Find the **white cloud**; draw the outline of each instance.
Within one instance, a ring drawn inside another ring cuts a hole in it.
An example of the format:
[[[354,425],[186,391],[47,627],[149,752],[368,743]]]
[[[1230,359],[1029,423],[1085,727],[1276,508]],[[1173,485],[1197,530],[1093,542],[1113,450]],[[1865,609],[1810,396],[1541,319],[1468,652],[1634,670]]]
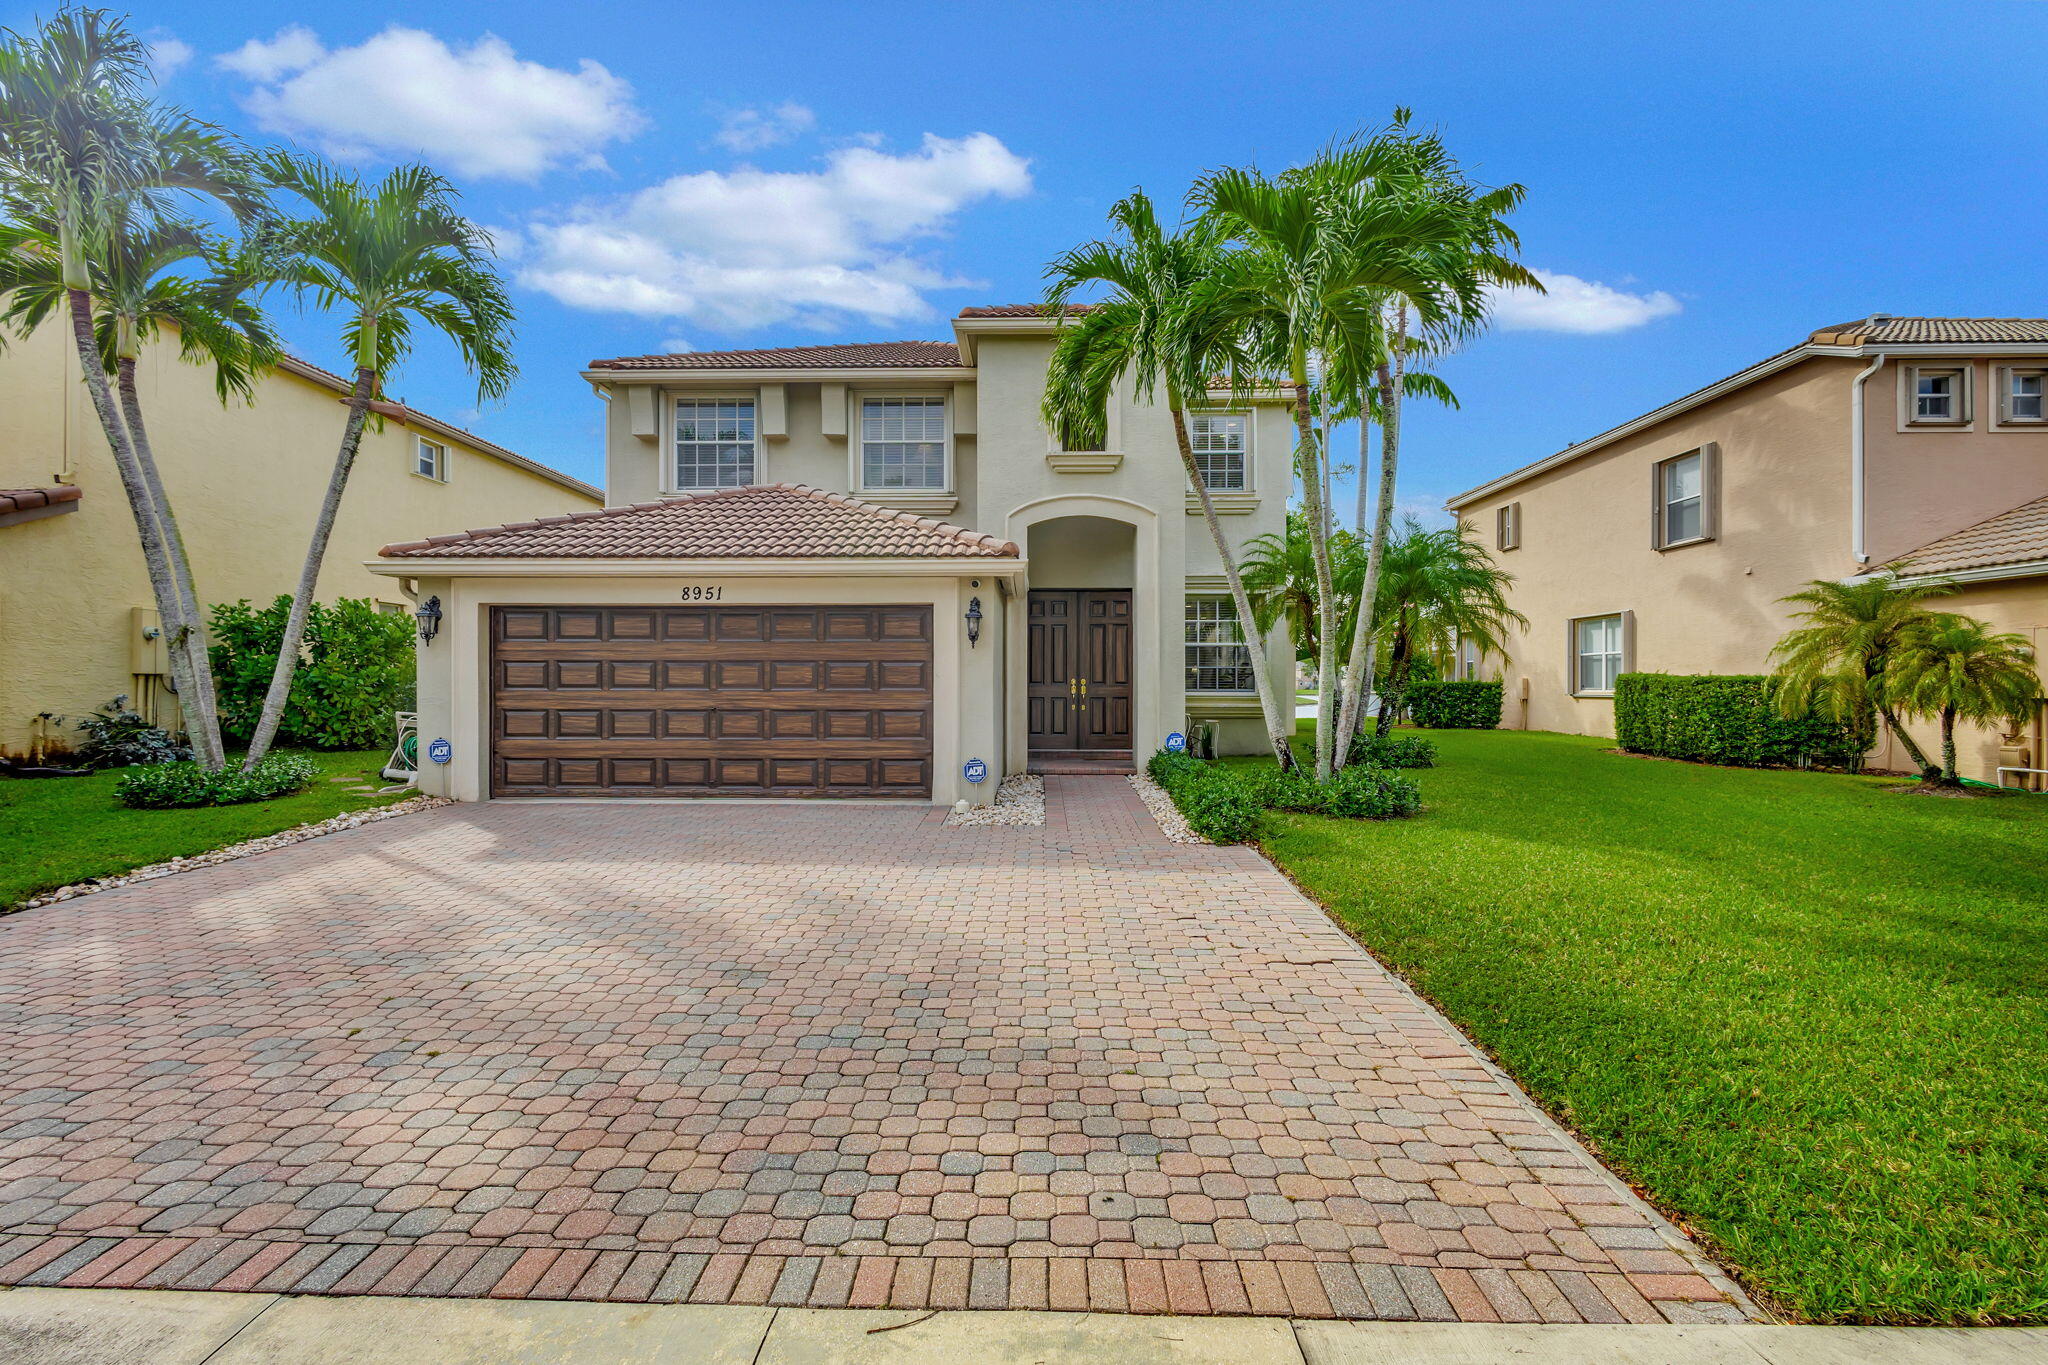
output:
[[[159,86],[165,84],[197,54],[191,45],[165,32],[157,31],[145,39],[148,55],[147,59],[152,78]]]
[[[644,125],[629,84],[588,58],[571,71],[520,59],[505,41],[487,34],[467,47],[452,47],[430,32],[394,25],[355,47],[328,50],[310,29],[290,26],[268,40],[253,40],[217,59],[218,65],[253,82],[243,104],[268,132],[310,138],[330,155],[349,160],[419,155],[455,175],[530,180],[557,166],[603,167],[602,146],[637,132]]]
[[[816,124],[815,114],[808,107],[792,102],[786,102],[769,109],[747,108],[727,112],[722,116],[720,131],[713,136],[716,142],[734,152],[747,153],[786,143],[811,130]]]
[[[1498,289],[1493,296],[1493,320],[1504,329],[1554,331],[1584,334],[1612,333],[1629,330],[1682,311],[1680,302],[1667,292],[1632,293],[1565,273],[1536,270],[1547,292],[1518,288]]]
[[[914,243],[944,231],[958,212],[984,199],[1020,197],[1031,189],[1030,164],[988,133],[952,139],[926,134],[918,151],[894,155],[871,147],[841,147],[815,172],[710,171],[679,175],[620,199],[583,205],[560,219],[530,224],[524,282],[574,307],[678,319],[729,331],[788,322],[824,327],[850,314],[878,322],[928,317],[924,290],[966,284],[910,253]]]

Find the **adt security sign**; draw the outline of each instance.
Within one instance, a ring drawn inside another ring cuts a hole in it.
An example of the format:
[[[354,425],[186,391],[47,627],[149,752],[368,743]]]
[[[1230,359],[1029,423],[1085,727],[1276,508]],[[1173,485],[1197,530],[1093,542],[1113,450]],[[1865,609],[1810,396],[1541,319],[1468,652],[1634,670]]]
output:
[[[1166,737],[1165,746],[1168,751],[1176,753],[1186,752],[1187,746],[1187,740],[1185,734],[1176,731],[1171,733]]]
[[[983,760],[976,758],[968,761],[963,767],[963,775],[968,782],[978,784],[986,780],[987,772],[987,765]]]
[[[444,738],[437,738],[428,744],[427,753],[430,760],[437,764],[446,764],[450,762],[452,757],[452,744]]]

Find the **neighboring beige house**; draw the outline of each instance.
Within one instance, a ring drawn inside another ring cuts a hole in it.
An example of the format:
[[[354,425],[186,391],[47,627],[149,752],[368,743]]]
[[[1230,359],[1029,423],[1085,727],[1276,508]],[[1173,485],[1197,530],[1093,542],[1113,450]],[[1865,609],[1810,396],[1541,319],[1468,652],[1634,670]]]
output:
[[[1780,598],[1814,579],[1843,579],[1893,564],[1956,581],[1963,589],[1940,604],[2033,640],[2039,659],[2048,647],[2048,320],[1876,317],[1816,331],[1804,342],[1611,430],[1450,499],[1449,506],[1516,578],[1511,599],[1530,624],[1508,640],[1508,659],[1463,659],[1464,669],[1506,679],[1505,725],[1578,733],[1613,734],[1612,681],[1617,672],[1750,673],[1766,671],[1768,652],[1792,623]],[[1999,766],[2045,767],[2040,714],[2015,737],[1977,728],[1960,737],[1965,776],[1992,781]],[[1872,760],[1886,769],[1911,766],[1888,736]],[[1916,726],[1915,736],[1931,744],[1932,726]]]
[[[446,740],[448,762],[423,773],[424,789],[465,799],[534,795],[891,796],[988,801],[1005,775],[1033,766],[1124,769],[1191,724],[1214,723],[1223,750],[1257,750],[1263,731],[1247,655],[1163,407],[1118,393],[1101,450],[1062,450],[1040,419],[1041,388],[1057,325],[1032,304],[963,310],[952,339],[628,357],[595,361],[584,374],[608,405],[606,511],[388,547],[371,568],[440,601],[446,624],[421,655],[421,738]],[[1195,414],[1194,437],[1234,542],[1284,527],[1293,436],[1283,404],[1267,400]],[[1292,654],[1277,640],[1271,667],[1283,694]]]
[[[18,756],[28,747],[38,712],[78,717],[122,693],[161,724],[178,723],[162,648],[152,643],[156,617],[134,521],[66,333],[52,324],[0,351],[0,752]],[[323,370],[292,359],[259,381],[253,404],[220,404],[210,370],[179,361],[173,341],[151,346],[140,363],[141,396],[163,477],[178,515],[199,591],[208,604],[246,598],[263,603],[294,587],[342,430],[347,383]],[[404,613],[413,607],[391,580],[367,573],[361,561],[396,534],[419,535],[457,525],[488,525],[515,515],[586,510],[602,505],[599,490],[423,414],[392,406],[365,433],[318,585],[321,600],[366,596]]]

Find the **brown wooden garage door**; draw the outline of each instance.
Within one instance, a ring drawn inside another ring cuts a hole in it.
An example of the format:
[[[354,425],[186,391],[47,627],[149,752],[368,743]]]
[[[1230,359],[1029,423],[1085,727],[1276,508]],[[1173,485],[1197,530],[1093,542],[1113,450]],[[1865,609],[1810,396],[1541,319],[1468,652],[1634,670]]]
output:
[[[494,796],[924,796],[932,789],[931,615],[929,606],[503,607],[493,609],[492,714]]]

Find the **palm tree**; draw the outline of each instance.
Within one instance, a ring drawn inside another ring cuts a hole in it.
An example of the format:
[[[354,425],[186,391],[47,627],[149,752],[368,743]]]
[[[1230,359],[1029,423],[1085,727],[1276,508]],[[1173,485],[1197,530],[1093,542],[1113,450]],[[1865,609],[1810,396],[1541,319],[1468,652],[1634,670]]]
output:
[[[1433,204],[1375,198],[1359,202],[1340,241],[1329,232],[1330,198],[1318,176],[1293,172],[1271,180],[1255,170],[1225,169],[1201,177],[1191,197],[1239,249],[1224,253],[1218,273],[1202,286],[1202,306],[1232,320],[1256,381],[1278,379],[1291,389],[1297,437],[1295,460],[1313,559],[1317,594],[1319,715],[1328,716],[1336,677],[1336,597],[1332,574],[1326,467],[1316,423],[1330,395],[1315,379],[1329,374],[1330,355],[1371,353],[1380,324],[1375,300],[1388,293],[1433,303],[1438,287],[1417,265],[1413,244],[1432,235]],[[1325,780],[1333,771],[1333,726],[1318,725],[1316,745],[1317,776]],[[1364,145],[1351,151],[1352,160],[1379,172],[1385,149]]]
[[[140,406],[133,401],[132,364],[123,417],[117,409],[108,374],[117,373],[124,329],[121,309],[95,305],[133,285],[139,245],[177,234],[163,223],[181,192],[211,197],[245,218],[260,207],[261,192],[248,181],[246,155],[216,128],[150,106],[140,93],[147,78],[146,48],[118,20],[101,11],[66,10],[32,34],[0,33],[0,198],[12,223],[0,268],[8,285],[31,287],[26,313],[9,300],[16,327],[31,312],[38,320],[64,303],[82,373],[135,520],[185,726],[199,759],[214,770],[224,765],[196,595],[176,522],[147,442],[138,438]]]
[[[1246,544],[1241,567],[1254,621],[1260,631],[1269,631],[1284,621],[1295,643],[1297,662],[1314,665],[1320,657],[1320,616],[1313,548],[1306,518],[1299,508],[1288,513],[1285,532],[1258,535]],[[1339,529],[1330,538],[1333,586],[1340,610],[1337,615],[1340,626],[1356,618],[1347,591],[1354,594],[1362,576],[1364,555],[1354,535]]]
[[[1485,653],[1505,656],[1504,639],[1511,625],[1527,628],[1528,620],[1508,604],[1506,593],[1513,577],[1499,568],[1468,525],[1429,531],[1411,517],[1385,549],[1372,619],[1378,649],[1386,652],[1385,684],[1381,693],[1377,732],[1384,736],[1392,727],[1417,659],[1449,660],[1461,640],[1476,643]]]
[[[311,159],[280,154],[269,165],[275,186],[304,200],[311,216],[278,226],[267,244],[279,259],[278,278],[320,306],[344,311],[343,338],[354,355],[354,381],[337,458],[316,519],[280,645],[279,655],[245,762],[251,768],[268,752],[290,691],[322,561],[372,404],[379,396],[382,379],[410,351],[415,320],[452,340],[466,365],[477,377],[480,398],[501,397],[517,372],[509,351],[512,314],[505,288],[493,269],[490,238],[460,214],[452,185],[425,166],[399,166],[373,187]]]
[[[1779,601],[1801,607],[1792,618],[1805,623],[1784,635],[1772,651],[1776,702],[1783,714],[1796,717],[1815,710],[1846,725],[1862,752],[1874,745],[1878,718],[1913,759],[1924,780],[1938,771],[1899,720],[1887,681],[1888,668],[1906,636],[1924,624],[1929,615],[1925,602],[1956,591],[1954,585],[1941,580],[1904,583],[1895,571],[1887,569],[1854,581],[1815,580]]]
[[[1065,321],[1067,300],[1077,289],[1104,285],[1111,293],[1064,327],[1049,364],[1043,406],[1047,421],[1059,435],[1081,445],[1099,441],[1114,383],[1127,377],[1138,395],[1147,397],[1162,388],[1186,475],[1196,491],[1240,623],[1255,619],[1238,564],[1193,451],[1185,415],[1189,394],[1205,399],[1214,375],[1240,367],[1226,330],[1190,306],[1194,285],[1215,270],[1219,242],[1211,225],[1201,222],[1170,235],[1162,229],[1150,199],[1139,190],[1113,206],[1108,217],[1119,233],[1116,240],[1093,242],[1062,255],[1048,267],[1048,308]],[[1283,769],[1293,767],[1291,704],[1283,708],[1273,688],[1262,631],[1243,630],[1269,740]]]
[[[1418,215],[1418,230],[1410,246],[1416,271],[1433,286],[1426,295],[1414,295],[1394,286],[1382,291],[1381,305],[1392,319],[1380,332],[1358,334],[1381,342],[1374,353],[1345,352],[1347,378],[1359,392],[1353,406],[1362,416],[1376,406],[1381,438],[1376,508],[1360,602],[1378,604],[1384,553],[1391,541],[1400,447],[1402,398],[1417,391],[1407,367],[1412,357],[1447,350],[1485,326],[1490,289],[1503,284],[1542,288],[1536,277],[1509,256],[1519,242],[1504,219],[1526,195],[1519,184],[1484,191],[1471,183],[1436,135],[1408,132],[1408,110],[1398,110],[1389,129],[1311,168],[1321,190],[1332,198],[1331,233],[1348,252],[1354,239],[1372,244],[1371,226],[1381,215],[1367,210],[1382,200],[1414,201],[1434,211]],[[1380,631],[1354,631],[1344,679],[1347,702],[1338,720],[1335,746],[1341,763],[1360,719]],[[1366,459],[1367,425],[1361,421],[1359,467],[1362,484]],[[1448,398],[1448,390],[1422,385],[1432,397]]]
[[[1938,781],[1944,786],[1960,787],[1954,732],[1956,721],[2025,723],[2028,712],[2042,700],[2041,680],[2034,666],[2034,654],[2022,635],[1992,632],[1983,621],[1954,613],[1930,613],[1906,632],[1884,679],[1887,698],[1899,711],[1912,716],[1939,717],[1943,758]]]

